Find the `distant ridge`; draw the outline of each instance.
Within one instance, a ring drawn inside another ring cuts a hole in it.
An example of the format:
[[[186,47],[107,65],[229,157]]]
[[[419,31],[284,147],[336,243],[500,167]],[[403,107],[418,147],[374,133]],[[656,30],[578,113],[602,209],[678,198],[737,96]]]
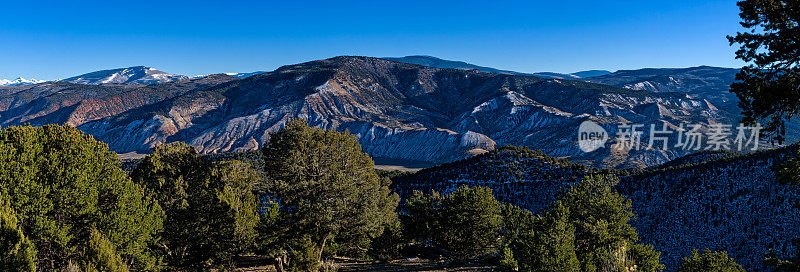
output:
[[[732,79],[729,71],[706,67],[667,70],[655,69],[624,71],[583,79],[551,79],[424,56],[408,57],[421,65],[368,57],[342,56],[329,59],[283,66],[272,72],[234,75],[218,74],[189,79],[141,66],[93,72],[64,80],[33,85],[0,87],[0,125],[68,123],[109,144],[112,150],[121,153],[145,153],[158,144],[177,141],[191,142],[201,153],[218,153],[256,150],[268,142],[270,134],[291,118],[306,118],[315,126],[343,131],[347,130],[358,137],[364,150],[377,159],[393,165],[420,164],[430,165],[448,162],[484,153],[502,145],[519,145],[541,150],[549,156],[562,157],[587,165],[617,168],[642,167],[657,165],[686,154],[684,150],[672,149],[665,152],[648,150],[620,153],[604,148],[588,154],[577,149],[575,133],[581,121],[593,120],[612,133],[619,122],[634,122],[646,125],[668,123],[671,127],[681,123],[735,123],[740,119],[735,101],[731,100],[726,87]],[[450,67],[446,69],[421,64]]]
[[[11,86],[28,85],[42,83],[46,81],[34,79],[27,79],[20,77],[19,77],[13,80],[4,79],[0,79],[0,86]]]
[[[603,70],[586,70],[588,71],[583,71],[570,74],[581,78],[586,78],[610,74],[612,73],[611,71]]]
[[[399,62],[427,66],[437,68],[445,68],[465,70],[476,70],[489,73],[512,75],[533,76],[551,79],[577,79],[580,77],[575,75],[548,72],[534,73],[524,73],[476,65],[461,61],[446,60],[431,56],[417,55],[416,56],[394,57],[387,57],[383,59]]]
[[[142,66],[133,66],[135,67],[122,68],[98,71],[84,74],[62,80],[61,81],[88,85],[111,84],[128,84],[132,83],[150,85],[148,84],[162,83],[189,78],[187,76],[171,74],[148,67]]]

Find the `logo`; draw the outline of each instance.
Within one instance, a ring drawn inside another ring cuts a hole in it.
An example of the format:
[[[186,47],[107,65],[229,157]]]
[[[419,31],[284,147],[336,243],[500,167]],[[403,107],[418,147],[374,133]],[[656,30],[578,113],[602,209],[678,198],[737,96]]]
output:
[[[582,123],[579,127],[578,134],[578,143],[580,150],[587,153],[592,152],[604,146],[609,138],[608,132],[603,128],[596,123],[592,121],[587,120]]]

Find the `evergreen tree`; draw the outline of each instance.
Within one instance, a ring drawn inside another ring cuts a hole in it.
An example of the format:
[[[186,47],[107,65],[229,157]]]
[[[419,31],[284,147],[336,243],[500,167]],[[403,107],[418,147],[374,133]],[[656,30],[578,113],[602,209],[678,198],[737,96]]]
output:
[[[403,234],[402,224],[400,224],[399,219],[384,225],[384,229],[382,234],[372,240],[368,254],[370,257],[377,260],[386,261],[391,259],[400,257],[400,251],[407,241]]]
[[[507,247],[503,249],[501,256],[500,263],[498,266],[498,270],[501,271],[505,272],[514,271],[519,271],[518,263],[514,257],[513,251],[509,248]]]
[[[776,272],[800,272],[800,240],[795,240],[791,242],[794,244],[795,253],[794,257],[789,260],[784,260],[779,257],[774,250],[770,250],[765,261],[765,265],[773,271]]]
[[[636,267],[645,267],[651,271],[662,271],[664,266],[657,263],[659,254],[650,247],[637,246],[633,243],[638,240],[638,235],[635,229],[628,223],[634,216],[629,199],[615,191],[614,186],[620,181],[614,176],[591,175],[572,187],[559,202],[569,211],[569,220],[575,229],[575,251],[581,266],[581,271],[623,271]]]
[[[696,250],[692,251],[691,256],[684,258],[684,261],[678,271],[681,272],[745,272],[745,270],[724,252],[705,250],[701,253]]]
[[[120,162],[114,153],[108,150],[108,146],[69,126],[48,125],[40,127],[10,127],[0,131],[0,190],[9,200],[11,207],[20,221],[22,230],[37,247],[38,269],[53,271],[65,267],[70,263],[83,263],[89,232],[94,228],[107,237],[123,260],[138,270],[149,270],[155,268],[157,259],[151,254],[149,247],[153,244],[162,225],[162,214],[158,205],[142,193],[142,189],[131,181],[120,167]]]
[[[0,192],[0,271],[17,272],[36,272],[36,250],[33,244],[24,234],[16,216],[10,207],[6,198]]]
[[[252,245],[258,220],[256,210],[257,202],[251,188],[258,178],[248,164],[236,161],[213,163],[199,156],[192,147],[184,143],[175,143],[157,146],[138,166],[131,175],[134,181],[144,186],[147,194],[158,200],[166,215],[164,228],[159,245],[162,254],[173,268],[204,270],[210,267],[230,266],[233,256],[246,252]]]
[[[800,4],[793,0],[745,0],[739,2],[741,25],[749,30],[728,37],[731,45],[739,43],[740,47],[736,53],[736,58],[749,63],[736,75],[736,82],[732,84],[730,91],[737,94],[746,122],[762,121],[766,124],[763,131],[777,134],[776,140],[782,142],[785,131],[785,121],[800,114],[800,57],[800,23]]]
[[[90,233],[88,246],[87,249],[87,258],[83,271],[86,272],[125,272],[129,271],[127,266],[116,252],[114,245],[103,235],[95,229],[92,229]]]
[[[521,271],[563,272],[580,271],[580,264],[578,261],[575,250],[575,228],[569,220],[569,210],[562,203],[556,202],[553,207],[542,216],[536,218],[532,228],[526,228],[511,245],[516,249]]]
[[[494,196],[491,189],[484,187],[472,187],[462,186],[446,196],[443,201],[443,207],[440,232],[434,240],[442,247],[446,249],[457,258],[464,259],[475,257],[481,254],[497,251],[502,221],[501,209],[502,205]]]
[[[633,263],[636,271],[649,272],[656,272],[661,271],[666,267],[660,263],[660,255],[661,253],[655,250],[652,245],[648,244],[635,244],[631,246],[628,252],[628,262]]]
[[[309,127],[304,120],[299,119],[286,123],[285,127],[271,136],[269,144],[264,151],[266,181],[266,197],[277,203],[280,208],[280,229],[284,234],[263,234],[269,236],[284,235],[286,242],[307,237],[315,245],[317,252],[317,259],[321,259],[326,246],[333,240],[347,249],[368,248],[371,239],[381,234],[385,223],[395,220],[395,209],[399,200],[398,196],[389,190],[390,179],[379,177],[373,168],[374,164],[371,158],[363,152],[357,140],[350,134]],[[286,245],[275,245],[286,249]]]
[[[463,186],[443,197],[435,192],[427,196],[417,191],[406,203],[402,219],[411,236],[422,242],[430,243],[447,251],[454,257],[461,259],[467,259],[497,250],[501,239],[502,223],[502,205],[493,195],[491,189],[484,187],[471,187]]]
[[[414,191],[411,197],[408,198],[402,208],[402,212],[400,216],[401,221],[407,236],[419,243],[430,245],[434,244],[434,239],[438,237],[442,231],[441,228],[443,227],[442,218],[443,209],[442,204],[443,198],[436,190],[427,195],[419,191]]]

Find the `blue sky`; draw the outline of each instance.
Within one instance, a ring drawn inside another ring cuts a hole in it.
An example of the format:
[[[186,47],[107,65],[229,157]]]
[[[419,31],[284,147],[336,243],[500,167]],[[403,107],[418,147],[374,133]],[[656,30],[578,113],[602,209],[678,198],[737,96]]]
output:
[[[193,75],[227,72],[245,72],[274,69],[282,65],[342,55],[388,56],[429,55],[481,65],[523,72],[570,72],[593,69],[617,70],[650,67],[683,67],[703,65],[740,67],[725,36],[740,31],[736,1],[571,1],[374,1],[365,1],[88,1],[14,1],[3,3],[4,14],[0,18],[0,78],[27,77],[47,80],[66,77],[97,70],[143,65],[178,74]]]

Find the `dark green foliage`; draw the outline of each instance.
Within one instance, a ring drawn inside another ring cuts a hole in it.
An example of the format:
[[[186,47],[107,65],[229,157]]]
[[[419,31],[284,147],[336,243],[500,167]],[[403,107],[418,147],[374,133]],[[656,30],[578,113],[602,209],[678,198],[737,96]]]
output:
[[[560,201],[569,211],[569,220],[575,228],[575,248],[577,257],[580,261],[582,271],[622,271],[635,265],[637,266],[646,261],[651,263],[651,259],[643,260],[632,259],[630,252],[638,238],[637,231],[628,223],[634,217],[629,199],[615,191],[614,187],[619,182],[617,178],[613,176],[592,175],[575,185]],[[642,252],[643,248],[637,248],[636,256],[650,256],[653,254]]]
[[[790,157],[785,163],[781,164],[775,166],[774,169],[777,181],[788,184],[800,185],[800,156],[798,156],[799,152],[795,152],[795,155]]]
[[[728,37],[730,43],[740,45],[735,57],[748,63],[736,76],[736,82],[731,85],[731,92],[736,93],[740,100],[739,104],[743,111],[746,122],[766,122],[764,131],[777,134],[776,140],[782,143],[785,132],[785,122],[800,113],[800,60],[800,4],[792,0],[745,0],[739,2],[741,25],[749,30]]]
[[[745,270],[724,252],[705,250],[701,253],[696,249],[692,251],[691,256],[684,258],[684,261],[678,271],[681,272],[745,272]]]
[[[794,240],[793,245],[795,249],[795,254],[793,258],[789,260],[784,260],[778,257],[774,251],[767,252],[767,257],[765,261],[765,265],[775,272],[800,272],[800,240]]]
[[[615,191],[614,187],[618,182],[617,177],[589,176],[582,181],[575,185],[563,198],[560,202],[569,210],[569,219],[575,228],[576,254],[581,262],[582,271],[610,271],[620,269],[624,263],[625,249],[632,245],[638,236],[634,228],[628,224],[634,215],[631,210],[631,201]]]
[[[48,125],[41,127],[10,127],[0,132],[0,189],[9,200],[13,209],[21,223],[22,229],[38,250],[38,269],[53,270],[63,268],[69,263],[83,263],[90,231],[94,228],[107,237],[123,260],[138,270],[149,270],[155,266],[157,260],[148,250],[162,226],[162,212],[157,204],[142,193],[142,188],[132,182],[120,168],[120,163],[115,154],[109,151],[107,146],[69,126]]]
[[[552,209],[542,216],[535,218],[535,221],[529,227],[525,227],[519,235],[519,237],[511,242],[512,248],[516,251],[519,262],[520,271],[566,272],[571,271],[580,271],[580,264],[577,258],[575,250],[575,228],[569,220],[569,210],[558,201]]]
[[[278,232],[262,233],[262,241],[279,241],[271,246],[280,249],[285,249],[291,241],[306,237],[317,247],[317,258],[321,259],[326,246],[330,241],[335,241],[340,251],[351,254],[366,253],[363,249],[369,248],[370,240],[382,234],[386,223],[394,221],[396,217],[395,211],[399,198],[389,190],[390,179],[378,177],[373,168],[374,164],[371,158],[361,150],[359,143],[351,134],[308,127],[304,120],[296,120],[287,123],[283,129],[271,136],[269,146],[263,150],[266,180],[265,189],[267,199],[276,203],[280,210],[273,227],[264,225],[264,229],[270,229]],[[273,237],[283,237],[286,239],[277,239]]]
[[[233,257],[249,250],[252,245],[258,220],[256,210],[257,202],[251,188],[258,178],[248,164],[236,161],[213,163],[197,155],[194,148],[183,143],[159,146],[139,164],[132,174],[133,180],[145,187],[146,192],[158,201],[164,209],[166,216],[164,230],[161,234],[159,248],[169,265],[175,268],[192,269],[204,269],[230,265]]]
[[[648,244],[633,244],[627,254],[627,258],[634,263],[636,267],[636,271],[649,272],[656,272],[661,271],[666,267],[660,263],[660,257],[661,253],[655,250],[652,245]]]
[[[575,185],[545,213],[526,224],[521,224],[515,239],[510,241],[511,248],[515,251],[521,271],[629,271],[634,268],[638,271],[661,271],[665,267],[659,263],[660,254],[649,245],[639,245],[634,243],[639,236],[629,223],[633,216],[630,200],[613,190],[618,181],[614,176],[586,176],[584,180]]]
[[[315,272],[319,270],[321,264],[321,260],[318,254],[318,247],[309,237],[305,237],[296,242],[294,246],[289,247],[289,257],[291,261],[288,264],[287,271],[302,272]]]
[[[376,260],[385,261],[400,257],[400,251],[405,244],[407,244],[407,240],[403,233],[402,226],[399,221],[395,221],[389,223],[384,226],[383,233],[372,240],[368,254],[371,258]]]
[[[129,271],[126,265],[118,254],[117,254],[113,244],[105,236],[95,229],[92,229],[90,233],[86,256],[86,259],[83,271],[88,272],[125,272]]]
[[[8,201],[0,192],[0,271],[17,272],[36,272],[36,250],[34,245],[24,234],[17,218],[10,206]]]
[[[446,250],[455,258],[468,259],[497,250],[500,240],[502,224],[502,204],[495,199],[490,189],[483,187],[471,187],[464,186],[445,196],[440,196],[437,192],[430,195],[424,195],[418,192],[405,204],[402,219],[410,235],[419,241],[429,243]]]
[[[496,251],[500,238],[500,229],[502,222],[501,210],[502,204],[496,200],[491,190],[485,187],[477,187],[471,188],[464,186],[447,195],[444,199],[441,222],[441,231],[435,239],[443,247],[447,249],[456,257],[461,259],[474,257],[483,254]]]
[[[498,270],[503,272],[518,271],[519,269],[518,264],[514,256],[513,251],[509,248],[507,247],[503,249],[501,256],[500,263],[498,266]]]
[[[421,243],[428,244],[433,244],[435,239],[441,231],[439,229],[442,225],[442,197],[437,191],[433,191],[430,195],[426,195],[416,190],[413,195],[406,201],[402,208],[402,212],[400,216],[401,221],[407,236]]]

